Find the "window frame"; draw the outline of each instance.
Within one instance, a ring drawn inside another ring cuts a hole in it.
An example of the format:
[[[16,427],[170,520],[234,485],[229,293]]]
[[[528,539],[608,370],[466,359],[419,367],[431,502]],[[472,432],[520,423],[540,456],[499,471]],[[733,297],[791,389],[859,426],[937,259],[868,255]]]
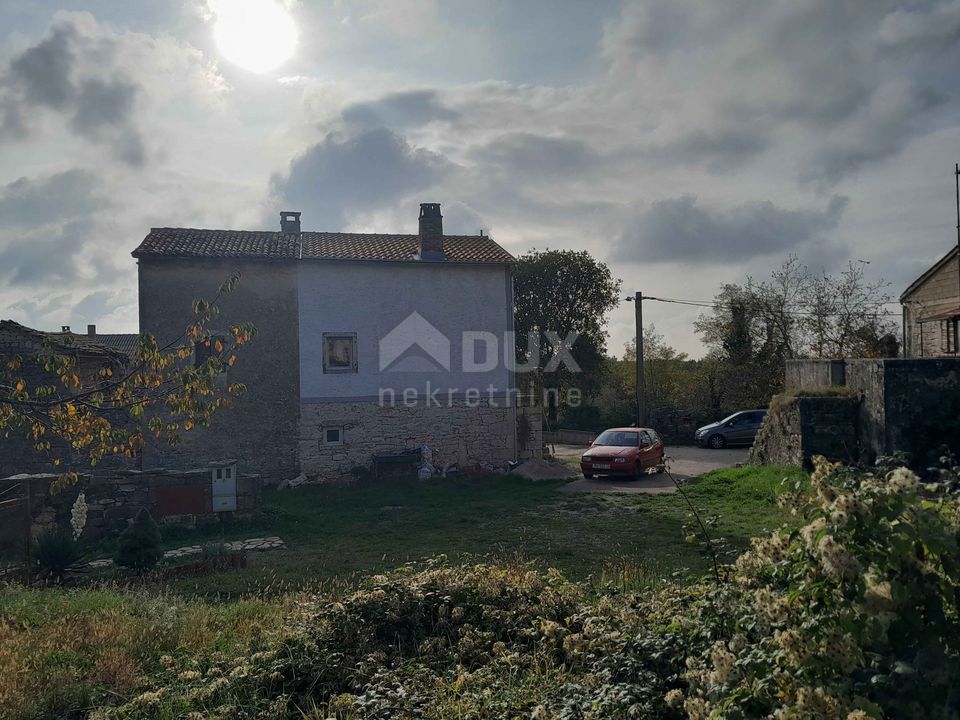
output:
[[[322,335],[322,370],[324,374],[358,374],[358,344],[356,332],[324,332]],[[336,339],[349,339],[352,344],[351,363],[350,367],[329,367],[328,346],[328,341]]]
[[[940,348],[941,352],[949,354],[957,354],[958,350],[958,332],[960,332],[960,319],[954,317],[940,321]]]
[[[335,425],[321,426],[321,444],[325,446],[333,446],[345,444],[344,434],[344,430],[343,426]],[[328,440],[327,433],[330,431],[337,431],[339,440],[333,441]]]

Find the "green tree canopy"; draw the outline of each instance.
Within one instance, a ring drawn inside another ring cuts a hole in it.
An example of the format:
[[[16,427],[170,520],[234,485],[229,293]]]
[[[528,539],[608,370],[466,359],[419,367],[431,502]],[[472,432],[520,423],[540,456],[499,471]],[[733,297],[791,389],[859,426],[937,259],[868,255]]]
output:
[[[585,251],[559,250],[533,250],[521,256],[514,267],[514,305],[518,363],[525,363],[532,358],[528,336],[536,337],[540,343],[540,355],[537,365],[545,385],[555,388],[573,384],[588,387],[597,380],[606,348],[606,314],[619,303],[620,281],[613,278],[609,268]],[[561,349],[568,351],[581,370],[576,377],[565,367],[554,372],[542,373]],[[560,348],[557,343],[570,337],[573,332],[577,338],[568,347]]]

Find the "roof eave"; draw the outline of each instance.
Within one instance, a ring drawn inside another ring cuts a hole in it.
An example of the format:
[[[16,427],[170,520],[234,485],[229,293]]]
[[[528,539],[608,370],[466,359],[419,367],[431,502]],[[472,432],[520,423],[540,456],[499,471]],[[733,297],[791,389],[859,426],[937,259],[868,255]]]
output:
[[[946,264],[957,253],[960,247],[955,246],[936,262],[914,281],[903,291],[899,297],[900,304],[903,304],[908,296],[921,286],[928,278]]]

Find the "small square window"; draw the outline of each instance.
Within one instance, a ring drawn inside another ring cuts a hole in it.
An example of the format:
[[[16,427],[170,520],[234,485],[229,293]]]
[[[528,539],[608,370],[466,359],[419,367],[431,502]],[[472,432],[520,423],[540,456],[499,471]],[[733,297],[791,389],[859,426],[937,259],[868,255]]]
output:
[[[336,445],[343,444],[343,433],[341,427],[325,427],[323,430],[323,444],[328,445]]]
[[[356,333],[323,333],[323,373],[357,373],[357,340]]]

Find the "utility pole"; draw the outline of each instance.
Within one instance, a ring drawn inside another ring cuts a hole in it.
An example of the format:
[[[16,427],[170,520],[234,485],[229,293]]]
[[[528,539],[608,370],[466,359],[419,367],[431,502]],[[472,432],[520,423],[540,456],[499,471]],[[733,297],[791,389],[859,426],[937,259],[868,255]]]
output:
[[[957,259],[958,265],[958,305],[960,305],[960,163],[955,163],[955,170],[956,199],[957,207],[957,235],[958,255]],[[958,344],[960,344],[960,336],[957,339]]]
[[[645,392],[644,358],[642,307],[643,296],[642,292],[636,292],[634,297],[625,298],[629,302],[634,302],[635,308],[636,354],[636,393],[637,415],[637,427],[643,427],[646,423]]]

